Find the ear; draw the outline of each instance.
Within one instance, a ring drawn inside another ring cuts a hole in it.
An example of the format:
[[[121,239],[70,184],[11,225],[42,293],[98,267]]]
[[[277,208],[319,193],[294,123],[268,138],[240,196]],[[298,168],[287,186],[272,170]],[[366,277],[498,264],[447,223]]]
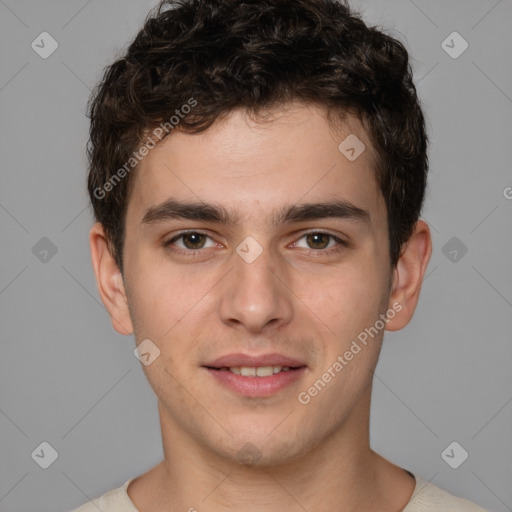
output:
[[[411,320],[417,305],[422,284],[428,263],[430,259],[432,250],[432,244],[430,230],[427,224],[422,220],[417,220],[413,233],[403,249],[394,271],[389,306],[398,313],[386,323],[386,330],[393,331],[401,329],[407,325]],[[397,304],[402,305],[399,310]]]
[[[122,275],[113,257],[110,252],[105,232],[101,223],[95,223],[90,230],[89,237],[89,241],[92,261],[99,293],[102,301],[109,313],[114,329],[121,334],[125,335],[129,335],[133,333],[133,325],[129,314],[128,303],[124,286]]]

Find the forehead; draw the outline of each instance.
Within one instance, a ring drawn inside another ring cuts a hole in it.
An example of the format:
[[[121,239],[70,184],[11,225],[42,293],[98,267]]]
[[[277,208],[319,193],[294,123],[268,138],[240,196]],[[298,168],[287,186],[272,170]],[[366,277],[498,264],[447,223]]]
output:
[[[244,110],[235,110],[203,132],[196,134],[174,132],[155,147],[140,163],[133,177],[132,190],[128,208],[127,222],[140,222],[148,209],[173,197],[189,201],[221,204],[238,214],[236,218],[258,215],[262,222],[266,218],[269,224],[275,220],[275,214],[283,205],[340,199],[377,214],[384,205],[373,171],[374,155],[370,140],[358,119],[349,115],[334,128],[328,123],[325,110],[312,105],[290,104],[287,108],[270,110],[264,120],[254,119]]]

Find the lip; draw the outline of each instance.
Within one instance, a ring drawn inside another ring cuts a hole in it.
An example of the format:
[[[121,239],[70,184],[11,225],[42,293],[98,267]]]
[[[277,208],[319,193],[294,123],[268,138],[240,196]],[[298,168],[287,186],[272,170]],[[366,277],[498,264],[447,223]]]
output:
[[[253,398],[262,398],[269,397],[275,394],[289,386],[303,377],[307,369],[306,365],[297,368],[271,375],[267,377],[245,377],[235,374],[228,370],[222,370],[210,368],[206,368],[207,372],[220,384],[226,387],[237,394]]]
[[[264,354],[257,356],[240,353],[232,353],[220,357],[202,366],[209,368],[222,368],[239,367],[243,366],[248,367],[277,366],[287,366],[293,368],[303,367],[307,366],[303,361],[287,356],[275,353]],[[260,379],[264,379],[268,377],[257,377]]]

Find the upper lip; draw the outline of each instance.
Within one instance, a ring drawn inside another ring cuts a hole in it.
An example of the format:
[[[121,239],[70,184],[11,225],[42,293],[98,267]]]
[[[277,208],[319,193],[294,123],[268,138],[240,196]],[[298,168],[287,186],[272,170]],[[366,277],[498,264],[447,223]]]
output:
[[[219,368],[242,367],[286,366],[291,367],[299,367],[306,366],[304,362],[294,358],[275,353],[264,354],[257,356],[240,353],[234,353],[222,356],[204,365],[205,367]]]

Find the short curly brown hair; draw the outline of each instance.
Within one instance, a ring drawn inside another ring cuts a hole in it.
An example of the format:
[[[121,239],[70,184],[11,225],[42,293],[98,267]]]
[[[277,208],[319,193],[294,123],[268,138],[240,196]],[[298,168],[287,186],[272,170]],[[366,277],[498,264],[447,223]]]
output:
[[[133,176],[125,164],[129,161],[136,170],[136,155],[149,131],[167,122],[166,135],[172,132],[169,120],[179,114],[179,129],[189,133],[197,133],[206,129],[227,113],[241,107],[255,115],[269,108],[282,106],[293,100],[319,104],[336,114],[353,113],[362,121],[377,155],[374,172],[387,207],[391,263],[396,266],[403,245],[409,238],[420,215],[425,192],[428,168],[427,137],[424,118],[413,82],[407,51],[401,43],[375,27],[370,27],[346,4],[336,0],[163,0],[146,18],[144,25],[123,56],[106,68],[89,101],[90,137],[87,147],[89,163],[88,188],[95,217],[104,227],[111,252],[122,273],[126,210]],[[186,111],[184,105],[195,105]]]

